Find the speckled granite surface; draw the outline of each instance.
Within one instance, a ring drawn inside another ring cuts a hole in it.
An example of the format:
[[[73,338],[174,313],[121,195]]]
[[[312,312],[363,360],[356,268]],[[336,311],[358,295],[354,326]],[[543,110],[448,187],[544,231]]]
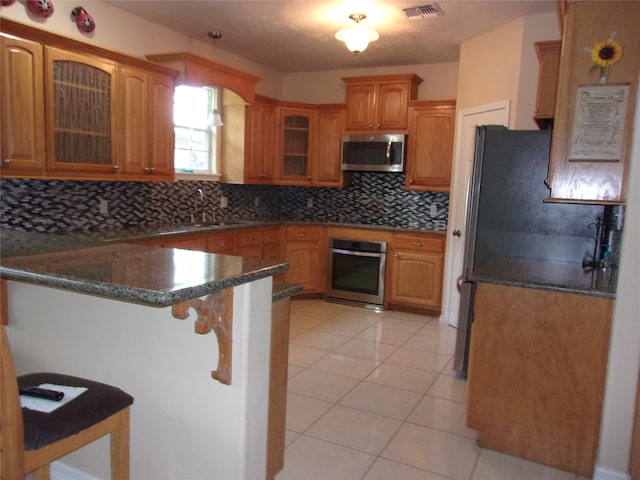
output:
[[[158,307],[169,306],[181,301],[206,295],[214,292],[285,272],[288,268],[287,264],[270,261],[192,251],[105,242],[70,236],[1,230],[0,235],[0,275],[5,278],[103,296],[114,299]],[[283,288],[280,295],[290,292],[291,288]]]
[[[616,271],[611,269],[605,270],[593,270],[585,271],[580,263],[535,260],[522,258],[504,257],[493,257],[471,274],[471,281],[541,289],[611,298],[615,298],[616,280]]]
[[[124,228],[78,232],[76,235],[86,238],[92,238],[107,241],[117,241],[121,242],[137,240],[154,237],[180,235],[194,233],[213,232],[233,229],[306,224],[333,227],[338,227],[386,231],[397,233],[426,233],[444,236],[448,232],[436,230],[424,230],[376,225],[329,222],[317,222],[313,221],[305,222],[278,222],[256,221],[235,222],[210,225],[193,225],[189,224],[173,225],[160,225],[132,226]]]

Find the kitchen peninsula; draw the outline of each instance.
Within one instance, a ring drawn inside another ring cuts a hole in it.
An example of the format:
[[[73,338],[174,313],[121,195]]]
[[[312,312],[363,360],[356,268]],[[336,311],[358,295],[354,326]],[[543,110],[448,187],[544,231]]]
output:
[[[81,239],[75,237],[2,230],[0,240],[2,247],[0,273],[7,282],[8,322],[7,329],[18,374],[34,371],[60,371],[117,385],[135,397],[131,419],[131,478],[217,478],[254,479],[267,477],[267,420],[271,415],[270,340],[272,336],[272,309],[281,316],[283,309],[274,307],[300,291],[298,286],[273,287],[272,276],[288,270],[285,263],[191,251]],[[107,438],[66,457],[64,463],[102,479],[109,476],[109,451]]]

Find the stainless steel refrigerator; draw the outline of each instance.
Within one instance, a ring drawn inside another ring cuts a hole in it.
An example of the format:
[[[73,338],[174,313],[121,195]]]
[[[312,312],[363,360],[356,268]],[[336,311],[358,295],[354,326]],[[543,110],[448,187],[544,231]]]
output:
[[[602,206],[570,204],[543,203],[550,193],[544,182],[547,176],[552,131],[509,130],[501,126],[481,126],[476,128],[475,152],[469,188],[465,233],[465,255],[462,274],[457,282],[461,295],[454,369],[462,374],[466,373],[469,340],[473,314],[473,297],[475,285],[472,279],[472,272],[495,256],[524,258],[570,262],[581,262],[593,245],[589,246],[589,226],[602,211]]]

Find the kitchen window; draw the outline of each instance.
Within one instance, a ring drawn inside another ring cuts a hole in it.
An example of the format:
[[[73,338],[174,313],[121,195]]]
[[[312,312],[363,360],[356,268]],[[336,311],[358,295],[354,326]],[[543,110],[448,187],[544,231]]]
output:
[[[174,165],[177,179],[205,179],[210,180],[219,178],[218,156],[219,146],[219,126],[212,126],[212,112],[218,112],[219,89],[208,87],[192,87],[180,85],[176,87],[174,97],[174,118],[175,146]]]

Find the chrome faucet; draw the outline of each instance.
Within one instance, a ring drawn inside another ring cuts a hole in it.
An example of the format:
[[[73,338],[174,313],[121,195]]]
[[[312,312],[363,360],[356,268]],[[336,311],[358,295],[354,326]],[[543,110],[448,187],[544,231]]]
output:
[[[202,189],[199,187],[196,191],[196,195],[194,201],[194,210],[191,216],[191,222],[196,224],[196,219],[198,218],[201,207],[199,206],[204,204],[204,195]],[[205,215],[204,208],[202,208],[202,221],[205,222]]]

